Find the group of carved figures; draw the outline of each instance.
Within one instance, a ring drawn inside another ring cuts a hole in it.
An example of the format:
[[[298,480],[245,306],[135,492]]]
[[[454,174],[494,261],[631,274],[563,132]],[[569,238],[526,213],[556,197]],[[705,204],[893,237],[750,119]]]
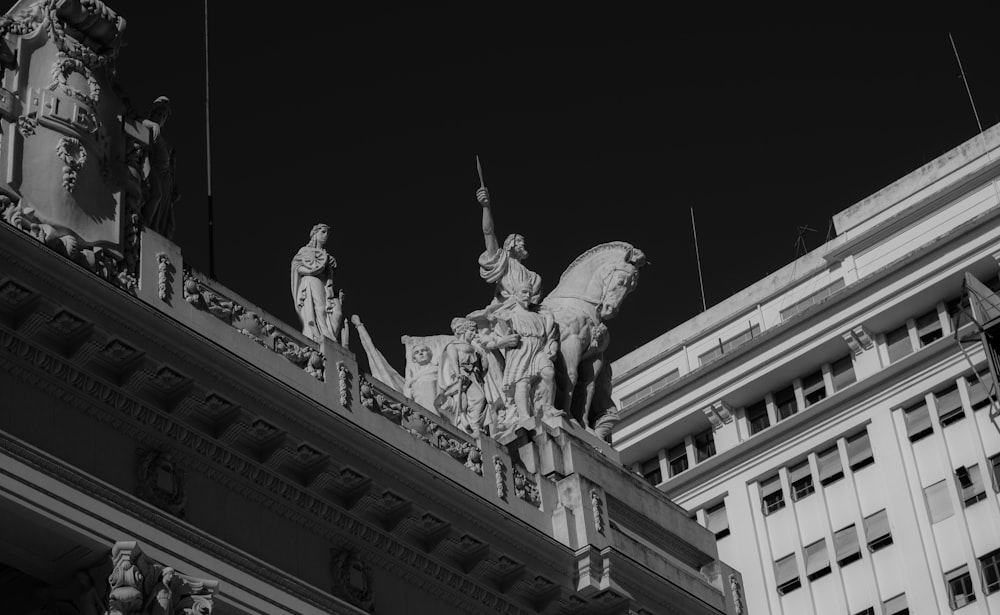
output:
[[[479,258],[480,277],[496,289],[488,306],[451,320],[452,334],[423,337],[403,336],[407,352],[405,376],[399,375],[376,349],[357,315],[352,320],[360,334],[373,374],[427,410],[445,418],[472,435],[487,434],[497,437],[514,429],[526,418],[563,416],[608,440],[619,415],[611,399],[611,372],[603,357],[609,338],[604,322],[616,315],[625,297],[636,287],[639,269],[647,263],[643,252],[624,242],[603,243],[579,256],[564,272],[554,290],[542,300],[542,278],[523,264],[528,256],[524,236],[511,233],[501,245],[495,234],[491,202],[485,186],[476,191],[481,207],[485,249]],[[332,278],[337,261],[324,249],[330,227],[320,223],[312,229],[309,243],[300,249],[291,262],[291,291],[303,325],[303,335],[319,343],[326,337],[347,345],[347,329],[344,325],[343,291],[335,291]]]

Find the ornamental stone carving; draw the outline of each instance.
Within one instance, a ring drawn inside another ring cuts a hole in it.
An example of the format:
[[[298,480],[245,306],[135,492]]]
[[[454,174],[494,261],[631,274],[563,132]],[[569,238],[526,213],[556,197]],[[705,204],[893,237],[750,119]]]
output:
[[[351,549],[332,550],[332,561],[331,565],[332,579],[332,593],[352,604],[370,613],[374,613],[374,594],[372,569],[367,563],[363,561],[357,552]]]
[[[147,450],[139,453],[137,465],[138,484],[137,495],[148,502],[176,516],[183,518],[185,513],[186,495],[184,473],[176,464],[168,453],[155,450]]]
[[[135,542],[116,542],[112,550],[113,569],[108,579],[108,608],[105,615],[211,615],[213,608],[213,597],[218,588],[218,581],[199,579],[180,574],[170,567],[165,566],[148,559]]]
[[[3,220],[120,287],[133,291],[138,272],[140,217],[143,190],[142,171],[150,130],[139,121],[115,82],[115,66],[125,26],[124,20],[99,0],[40,0],[0,19],[0,39],[5,40],[0,55],[5,84],[13,85],[13,91],[0,88],[0,189]]]

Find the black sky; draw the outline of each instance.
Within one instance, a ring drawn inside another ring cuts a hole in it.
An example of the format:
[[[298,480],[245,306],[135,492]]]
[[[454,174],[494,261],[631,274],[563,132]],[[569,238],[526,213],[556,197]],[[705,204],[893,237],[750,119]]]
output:
[[[494,204],[498,236],[521,232],[547,291],[576,255],[601,242],[624,239],[643,249],[652,262],[612,326],[611,358],[617,358],[701,311],[689,207],[695,210],[707,302],[713,305],[794,259],[798,226],[817,229],[804,237],[810,250],[826,239],[830,216],[976,135],[978,131],[946,30],[907,31],[835,26],[782,25],[769,29],[696,30],[665,23],[654,14],[561,13],[502,14],[500,7],[316,9],[216,2],[211,7],[212,181],[215,207],[217,279],[286,322],[297,325],[288,283],[289,261],[317,221],[332,224],[330,251],[339,260],[338,281],[347,290],[347,312],[361,314],[385,356],[401,367],[400,335],[446,333],[450,319],[487,304],[492,290],[478,278],[476,260],[483,247],[474,155],[480,154]],[[172,98],[174,113],[164,132],[178,153],[178,242],[187,263],[204,272],[208,269],[205,151],[203,5],[189,0],[161,3],[111,2],[129,23],[118,67],[119,81],[141,111],[161,93]],[[1000,121],[1000,86],[995,79],[999,42],[984,30],[953,32],[985,128]]]

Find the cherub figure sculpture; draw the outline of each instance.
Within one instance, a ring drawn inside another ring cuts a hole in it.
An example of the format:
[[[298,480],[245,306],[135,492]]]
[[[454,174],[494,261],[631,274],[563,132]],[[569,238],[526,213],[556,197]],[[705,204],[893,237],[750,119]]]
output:
[[[321,223],[314,226],[310,233],[310,241],[298,251],[291,261],[291,290],[303,327],[302,331],[305,336],[318,343],[322,343],[323,338],[328,338],[346,345],[346,329],[342,327],[344,291],[335,292],[332,279],[333,273],[337,265],[334,257],[327,252],[324,247],[329,235],[329,226]]]
[[[433,360],[432,350],[425,344],[417,344],[411,351],[411,363],[406,367],[404,384],[402,393],[406,397],[412,399],[429,411],[438,414],[436,406],[436,400],[438,396],[438,382],[439,364]]]

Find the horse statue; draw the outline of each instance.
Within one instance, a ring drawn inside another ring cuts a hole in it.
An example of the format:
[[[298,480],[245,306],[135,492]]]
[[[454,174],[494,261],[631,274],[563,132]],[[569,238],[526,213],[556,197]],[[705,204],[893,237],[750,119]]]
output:
[[[556,386],[555,407],[569,414],[571,419],[609,442],[612,429],[620,417],[611,397],[611,366],[603,359],[609,340],[608,328],[603,322],[616,316],[625,298],[637,285],[639,270],[648,263],[642,251],[625,242],[610,242],[593,247],[575,259],[563,273],[556,288],[541,302],[552,311],[560,330],[560,350],[555,362]]]

